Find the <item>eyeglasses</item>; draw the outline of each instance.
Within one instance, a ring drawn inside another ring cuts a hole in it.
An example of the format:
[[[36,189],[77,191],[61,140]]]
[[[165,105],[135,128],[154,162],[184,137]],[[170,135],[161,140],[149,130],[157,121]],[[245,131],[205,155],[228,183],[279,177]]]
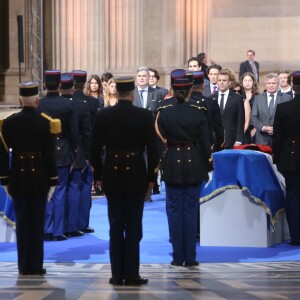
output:
[[[239,89],[233,89],[233,92],[240,94],[242,94],[242,91]]]

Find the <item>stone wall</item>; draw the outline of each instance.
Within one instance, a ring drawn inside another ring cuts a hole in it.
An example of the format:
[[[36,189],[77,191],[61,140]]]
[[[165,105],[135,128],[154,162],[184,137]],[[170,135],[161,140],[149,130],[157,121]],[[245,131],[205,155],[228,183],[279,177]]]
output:
[[[284,69],[290,70],[299,69],[300,31],[298,30],[300,21],[300,7],[297,0],[264,2],[259,0],[99,0],[46,0],[44,4],[44,48],[45,64],[50,68],[58,68],[64,71],[79,69],[87,70],[89,74],[94,73],[100,74],[109,71],[116,75],[134,75],[138,66],[145,65],[157,68],[162,75],[160,84],[168,88],[170,71],[175,68],[185,68],[188,58],[200,52],[205,52],[224,67],[229,67],[237,73],[240,62],[246,60],[246,50],[253,49],[256,53],[256,60],[260,62],[261,70],[261,77],[268,72]],[[5,91],[0,96],[6,102],[13,102],[17,99],[18,89],[17,32],[16,15],[20,14],[24,16],[25,63],[21,65],[22,71],[22,79],[30,79],[31,68],[30,47],[29,39],[31,28],[30,12],[31,0],[5,0],[8,12],[8,25],[0,28],[1,36],[7,42],[8,50],[3,49],[5,42],[0,47],[5,59],[0,60],[0,93],[1,91],[1,73]]]

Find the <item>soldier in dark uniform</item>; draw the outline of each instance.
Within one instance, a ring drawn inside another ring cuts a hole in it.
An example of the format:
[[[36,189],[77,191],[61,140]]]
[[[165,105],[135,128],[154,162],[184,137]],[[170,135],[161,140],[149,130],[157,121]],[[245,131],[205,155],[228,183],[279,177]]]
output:
[[[11,116],[3,121],[0,143],[0,181],[7,191],[13,201],[16,217],[16,231],[18,258],[18,267],[20,275],[42,275],[46,273],[46,269],[43,268],[44,250],[43,246],[44,234],[44,228],[45,208],[47,200],[47,195],[53,193],[55,185],[57,185],[58,181],[55,158],[55,138],[51,131],[50,123],[46,116],[42,116],[36,112],[36,108],[38,101],[38,86],[36,82],[25,82],[20,84],[20,99],[23,106],[22,111]],[[57,128],[53,128],[53,133],[58,133],[60,130],[60,123],[57,119]],[[12,157],[11,166],[9,166],[9,149],[11,149]]]
[[[72,100],[73,108],[77,114],[78,126],[78,132],[79,136],[78,141],[78,150],[76,154],[76,158],[70,175],[67,193],[67,198],[65,210],[66,220],[64,234],[68,237],[74,237],[81,236],[85,233],[79,229],[78,218],[79,220],[79,213],[81,200],[90,204],[90,193],[82,195],[82,190],[86,191],[87,189],[82,189],[83,183],[83,174],[88,164],[88,160],[90,148],[91,130],[91,123],[89,109],[83,95],[79,91],[75,92],[75,96],[73,96],[73,92],[74,82],[72,73],[63,73],[61,76],[61,86],[60,88],[62,97]],[[88,217],[89,215],[89,211],[90,205],[88,208]],[[81,199],[86,195],[86,199]],[[89,228],[90,232],[93,229]],[[79,97],[76,96],[77,93]]]
[[[273,140],[272,149],[273,147],[274,162],[279,170],[285,178],[286,188],[286,215],[290,233],[292,245],[300,245],[300,165],[300,71],[297,71],[292,74],[292,86],[295,92],[295,98],[287,102],[283,103],[277,105],[273,128]]]
[[[156,129],[158,134],[167,148],[167,153],[163,164],[162,177],[165,182],[166,188],[166,202],[169,225],[170,236],[173,249],[173,258],[172,265],[181,266],[193,266],[198,265],[196,258],[196,247],[197,215],[200,193],[200,188],[203,181],[208,180],[208,174],[206,166],[210,157],[210,144],[207,121],[202,110],[196,106],[192,106],[187,102],[189,98],[192,84],[187,78],[175,80],[172,86],[176,103],[173,105],[160,110],[156,120]]]
[[[91,167],[89,161],[89,156],[86,152],[80,151],[77,157],[79,158],[76,161],[77,165],[77,169],[80,168],[82,173],[81,180],[81,185],[79,209],[78,222],[78,226],[79,230],[85,233],[91,233],[95,230],[89,226],[90,214],[92,203],[92,195],[93,175]],[[99,100],[95,98],[84,94],[83,92],[87,77],[87,72],[80,70],[72,71],[74,82],[74,88],[75,90],[73,96],[73,101],[85,101],[89,109],[90,119],[90,125],[92,129],[95,118],[97,111],[100,110],[100,105]],[[90,140],[86,139],[89,144]]]
[[[134,78],[116,78],[116,85],[119,96],[119,100],[116,105],[102,110],[97,114],[92,133],[91,158],[91,163],[94,169],[94,177],[102,186],[108,201],[108,215],[110,227],[110,256],[112,272],[112,277],[109,282],[118,285],[139,285],[148,283],[148,278],[139,277],[139,244],[142,237],[142,219],[145,195],[151,192],[154,184],[155,175],[158,170],[158,155],[155,140],[155,133],[153,116],[151,111],[133,106]],[[103,166],[100,153],[102,146],[106,146],[106,159]],[[147,166],[143,154],[147,147]]]
[[[64,234],[65,209],[66,195],[69,178],[70,170],[75,158],[75,154],[77,150],[78,138],[78,125],[76,113],[73,109],[72,102],[71,100],[59,96],[58,89],[61,82],[61,72],[58,70],[47,70],[45,73],[45,85],[47,89],[47,95],[41,99],[37,108],[38,112],[43,112],[53,118],[61,119],[62,131],[56,138],[56,159],[59,182],[50,202],[47,202],[46,210],[45,229],[45,240],[62,241],[68,239]]]

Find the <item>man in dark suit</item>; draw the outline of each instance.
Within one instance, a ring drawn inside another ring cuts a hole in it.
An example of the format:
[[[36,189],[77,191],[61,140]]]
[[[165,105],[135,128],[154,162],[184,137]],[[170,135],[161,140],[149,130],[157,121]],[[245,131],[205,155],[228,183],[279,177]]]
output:
[[[279,80],[277,73],[268,73],[265,78],[265,84],[266,92],[259,95],[255,96],[252,108],[251,117],[251,124],[257,129],[256,136],[256,143],[264,145],[272,146],[272,142],[273,128],[274,118],[276,110],[278,104],[284,102],[291,100],[291,96],[287,94],[282,94],[279,90],[278,92]]]
[[[158,154],[156,145],[153,113],[147,110],[139,108],[132,105],[134,90],[134,78],[125,77],[116,79],[116,86],[120,97],[117,105],[102,110],[97,114],[92,133],[91,156],[91,163],[94,169],[94,177],[107,196],[108,208],[108,215],[110,227],[110,254],[112,277],[109,282],[116,285],[140,285],[148,283],[148,279],[139,276],[139,244],[142,237],[142,219],[145,195],[151,193],[154,183],[155,175],[158,170]],[[101,157],[101,150],[104,145],[107,152],[104,166]],[[143,154],[147,147],[147,166]],[[110,130],[102,130],[106,127]]]
[[[165,96],[170,92],[165,88],[157,85],[158,80],[159,82],[160,76],[157,70],[153,68],[149,68],[149,86],[155,89],[158,95],[160,101],[161,100],[165,98]]]
[[[300,217],[300,165],[300,71],[297,71],[292,74],[292,85],[295,92],[295,98],[292,100],[284,103],[278,104],[274,121],[273,148],[274,162],[277,166],[278,170],[282,173],[285,179],[286,187],[286,213],[291,239],[291,244],[299,246],[300,244]]]
[[[45,73],[45,85],[47,89],[47,95],[41,99],[37,108],[37,111],[41,113],[43,112],[53,118],[61,119],[62,131],[56,138],[56,160],[59,183],[49,203],[48,201],[46,207],[45,232],[45,240],[62,241],[68,239],[64,234],[65,208],[67,188],[69,181],[70,170],[75,158],[75,154],[78,146],[78,125],[76,112],[73,110],[72,101],[69,99],[64,98],[59,95],[58,91],[61,81],[61,74],[60,70],[47,70]]]
[[[247,72],[249,72],[253,74],[258,82],[259,82],[259,63],[254,60],[255,58],[255,52],[252,50],[248,50],[247,53],[247,57],[248,59],[240,64],[239,74],[239,78],[241,78],[241,76]]]
[[[223,146],[224,140],[224,130],[221,113],[217,101],[214,101],[210,98],[206,97],[202,95],[204,79],[204,72],[200,71],[194,71],[193,74],[193,85],[190,98],[189,99],[189,103],[192,105],[196,105],[202,107],[207,120],[210,138],[210,142],[213,149],[213,152],[221,150]]]
[[[221,114],[224,128],[225,132],[225,148],[229,149],[242,144],[244,133],[245,114],[244,105],[243,101],[242,96],[229,90],[229,87],[231,83],[230,78],[230,73],[226,70],[220,70],[218,77],[218,94],[210,97],[219,104]]]
[[[0,127],[0,182],[13,200],[16,217],[16,229],[18,260],[18,267],[20,275],[44,275],[47,270],[43,268],[44,250],[44,230],[45,208],[47,200],[47,195],[51,196],[58,181],[55,158],[55,138],[52,133],[60,133],[60,122],[56,119],[58,127],[56,128],[51,125],[47,116],[42,116],[36,112],[36,107],[38,103],[38,84],[35,82],[26,82],[20,84],[20,99],[23,106],[22,111],[10,116],[2,122],[2,131]],[[10,156],[9,149],[12,149],[12,158],[10,167]],[[51,186],[51,192],[48,190]]]

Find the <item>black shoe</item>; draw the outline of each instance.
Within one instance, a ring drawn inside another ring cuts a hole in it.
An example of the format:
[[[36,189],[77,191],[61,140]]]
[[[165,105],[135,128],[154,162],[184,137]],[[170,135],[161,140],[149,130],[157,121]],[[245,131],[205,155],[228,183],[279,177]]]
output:
[[[180,263],[173,261],[171,263],[172,266],[183,266],[183,263]]]
[[[123,285],[123,279],[116,279],[110,278],[109,280],[109,284],[116,285]]]
[[[150,194],[146,196],[145,201],[145,202],[149,202],[148,203],[153,201],[151,195],[152,194]]]
[[[46,268],[43,268],[41,271],[37,272],[29,272],[29,275],[41,275],[41,276],[46,274],[47,273]]]
[[[52,239],[52,234],[51,233],[47,233],[45,234],[44,235],[44,241],[51,241]]]
[[[88,227],[84,229],[79,230],[82,232],[85,233],[94,233],[95,231],[93,228],[89,227]]]
[[[291,245],[298,246],[300,246],[300,242],[298,242],[291,240]]]
[[[64,233],[65,236],[69,238],[74,237],[79,237],[84,235],[85,234],[81,231],[77,230],[78,231],[68,232]]]
[[[153,194],[160,194],[160,190],[158,189],[153,189],[152,195]]]
[[[52,236],[52,239],[50,240],[55,241],[62,241],[67,240],[67,237],[65,235],[61,235],[59,236]]]
[[[139,276],[139,277],[129,279],[125,279],[124,281],[124,285],[140,285],[147,284],[148,282],[148,278]]]
[[[188,267],[199,266],[199,262],[195,261],[190,263],[185,263],[185,267]]]

